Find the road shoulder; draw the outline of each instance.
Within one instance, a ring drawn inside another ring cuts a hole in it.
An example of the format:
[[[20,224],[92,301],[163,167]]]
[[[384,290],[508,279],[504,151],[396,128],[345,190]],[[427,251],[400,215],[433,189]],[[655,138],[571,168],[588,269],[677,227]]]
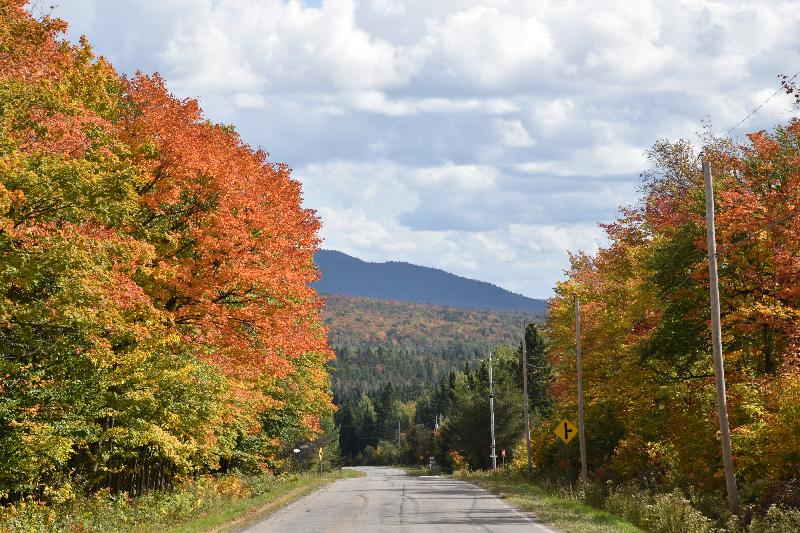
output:
[[[469,473],[459,472],[454,478],[471,483],[505,500],[511,508],[528,512],[536,522],[548,528],[573,533],[642,533],[640,529],[621,518],[608,512],[593,508],[579,501],[565,498],[549,493],[532,483],[480,472]]]
[[[364,474],[354,470],[344,469],[330,472],[317,476],[305,476],[289,482],[275,490],[256,497],[234,502],[224,508],[200,517],[169,530],[172,533],[190,533],[199,532],[228,533],[239,532],[256,523],[278,510],[320,489],[329,484],[346,478],[359,477]]]

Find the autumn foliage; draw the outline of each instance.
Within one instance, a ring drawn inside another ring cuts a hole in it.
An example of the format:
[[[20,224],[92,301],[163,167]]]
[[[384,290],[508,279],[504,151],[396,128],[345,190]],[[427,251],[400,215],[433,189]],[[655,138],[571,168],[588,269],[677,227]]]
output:
[[[644,175],[641,201],[606,227],[609,244],[593,256],[574,255],[567,281],[560,284],[549,308],[548,325],[552,360],[557,369],[554,387],[557,409],[553,420],[576,413],[573,292],[581,297],[589,468],[594,479],[639,480],[714,495],[723,509],[724,482],[712,366],[703,180],[699,161],[709,160],[715,178],[716,216],[724,352],[735,466],[744,503],[766,506],[785,481],[797,478],[800,461],[800,329],[800,122],[794,120],[771,133],[757,132],[742,146],[710,137],[699,150],[685,141],[657,143],[650,152],[654,170]],[[557,445],[544,427],[537,436],[540,464],[555,456]]]
[[[319,315],[321,302],[308,284],[318,276],[312,258],[318,244],[319,221],[313,212],[302,208],[300,186],[286,165],[269,162],[265,153],[246,146],[231,127],[206,121],[196,101],[175,99],[158,76],[122,77],[84,41],[74,46],[63,39],[65,24],[57,19],[32,19],[21,0],[0,0],[0,347],[0,498],[11,499],[33,495],[57,500],[68,498],[75,490],[107,487],[132,493],[169,485],[177,478],[208,470],[279,468],[294,442],[314,439],[332,409],[325,363],[331,356]]]

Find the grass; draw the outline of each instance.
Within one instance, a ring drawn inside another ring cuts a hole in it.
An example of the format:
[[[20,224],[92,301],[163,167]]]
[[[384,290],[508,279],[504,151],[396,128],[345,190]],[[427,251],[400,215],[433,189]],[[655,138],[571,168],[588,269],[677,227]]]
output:
[[[225,505],[167,531],[171,533],[214,532],[224,533],[239,531],[261,520],[273,512],[309,494],[322,486],[337,480],[347,478],[359,477],[364,474],[354,470],[344,469],[330,472],[320,475],[312,475],[301,476],[278,485],[268,492],[247,499],[230,501]]]
[[[641,532],[642,530],[623,519],[608,512],[591,507],[578,500],[549,492],[544,489],[522,479],[485,472],[457,472],[455,477],[475,484],[505,499],[516,508],[531,512],[539,522],[568,533],[620,532],[625,533]]]
[[[208,531],[225,532],[240,530],[274,511],[328,483],[347,477],[358,477],[362,473],[352,470],[342,470],[320,474],[289,474],[281,476],[262,475],[248,476],[233,474],[218,476],[202,476],[196,480],[191,480],[166,492],[149,492],[135,499],[125,494],[111,494],[106,490],[90,495],[79,495],[65,503],[49,505],[27,500],[0,507],[0,532],[20,532],[33,533],[57,531],[78,531],[86,533],[146,533],[167,531],[177,533]]]
[[[409,475],[416,477],[422,476],[435,475],[437,474],[431,472],[431,470],[426,467],[420,466],[402,466],[401,468]]]

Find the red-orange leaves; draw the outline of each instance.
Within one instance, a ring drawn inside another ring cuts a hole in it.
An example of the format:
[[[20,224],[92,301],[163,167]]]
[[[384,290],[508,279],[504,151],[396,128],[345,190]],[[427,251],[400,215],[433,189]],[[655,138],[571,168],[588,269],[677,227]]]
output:
[[[143,207],[141,234],[156,245],[159,257],[169,265],[168,276],[154,283],[151,290],[162,306],[175,314],[176,322],[185,326],[185,335],[206,346],[208,358],[225,368],[228,373],[251,379],[267,372],[282,378],[291,370],[290,361],[308,351],[328,352],[323,332],[312,327],[318,320],[319,303],[308,285],[317,275],[311,259],[318,242],[316,232],[320,224],[312,212],[300,208],[300,187],[286,166],[268,163],[263,152],[251,150],[228,128],[203,121],[196,100],[179,101],[167,93],[161,78],[138,76],[131,84],[130,95],[138,110],[124,125],[131,145],[153,144],[154,157],[142,158],[140,165],[148,170],[141,189]]]
[[[5,351],[0,359],[0,389],[11,407],[0,412],[0,448],[0,494],[43,494],[74,479],[85,480],[87,489],[107,487],[132,493],[169,484],[172,479],[249,457],[246,468],[276,464],[274,455],[296,441],[313,439],[332,409],[325,363],[331,356],[319,315],[320,301],[308,284],[318,276],[311,260],[318,244],[319,221],[312,211],[301,209],[300,187],[285,165],[268,162],[265,153],[246,147],[232,129],[205,121],[196,101],[174,99],[158,76],[120,77],[108,63],[95,57],[85,39],[77,47],[63,41],[63,22],[31,18],[21,0],[0,0],[0,261],[0,343]]]

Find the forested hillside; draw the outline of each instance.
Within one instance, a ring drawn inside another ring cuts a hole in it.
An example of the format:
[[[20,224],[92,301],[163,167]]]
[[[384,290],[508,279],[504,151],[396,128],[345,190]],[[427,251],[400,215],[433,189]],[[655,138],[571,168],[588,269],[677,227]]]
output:
[[[526,297],[486,282],[465,278],[437,269],[400,262],[375,263],[363,261],[340,252],[331,250],[319,250],[314,257],[323,276],[314,285],[321,293],[368,297],[378,299],[432,304],[462,308],[508,310],[532,313],[544,313],[546,306],[545,301]]]
[[[23,0],[0,0],[0,377],[0,503],[34,500],[63,504],[83,494],[107,491],[138,495],[207,473],[282,471],[296,442],[318,439],[333,410],[325,364],[332,356],[319,315],[321,303],[309,285],[318,275],[312,261],[320,222],[312,211],[300,208],[301,189],[286,165],[269,161],[265,153],[246,146],[231,127],[206,120],[197,101],[174,98],[158,75],[120,76],[108,62],[95,56],[85,39],[78,46],[65,41],[66,24],[58,19],[30,17]]]
[[[524,321],[541,320],[541,316],[528,313],[476,310],[353,297],[329,295],[325,297],[323,316],[329,331],[330,342],[337,352],[337,359],[331,362],[333,387],[337,396],[373,390],[391,381],[402,397],[414,396],[454,369],[462,369],[465,362],[484,357],[497,345],[518,343]]]

